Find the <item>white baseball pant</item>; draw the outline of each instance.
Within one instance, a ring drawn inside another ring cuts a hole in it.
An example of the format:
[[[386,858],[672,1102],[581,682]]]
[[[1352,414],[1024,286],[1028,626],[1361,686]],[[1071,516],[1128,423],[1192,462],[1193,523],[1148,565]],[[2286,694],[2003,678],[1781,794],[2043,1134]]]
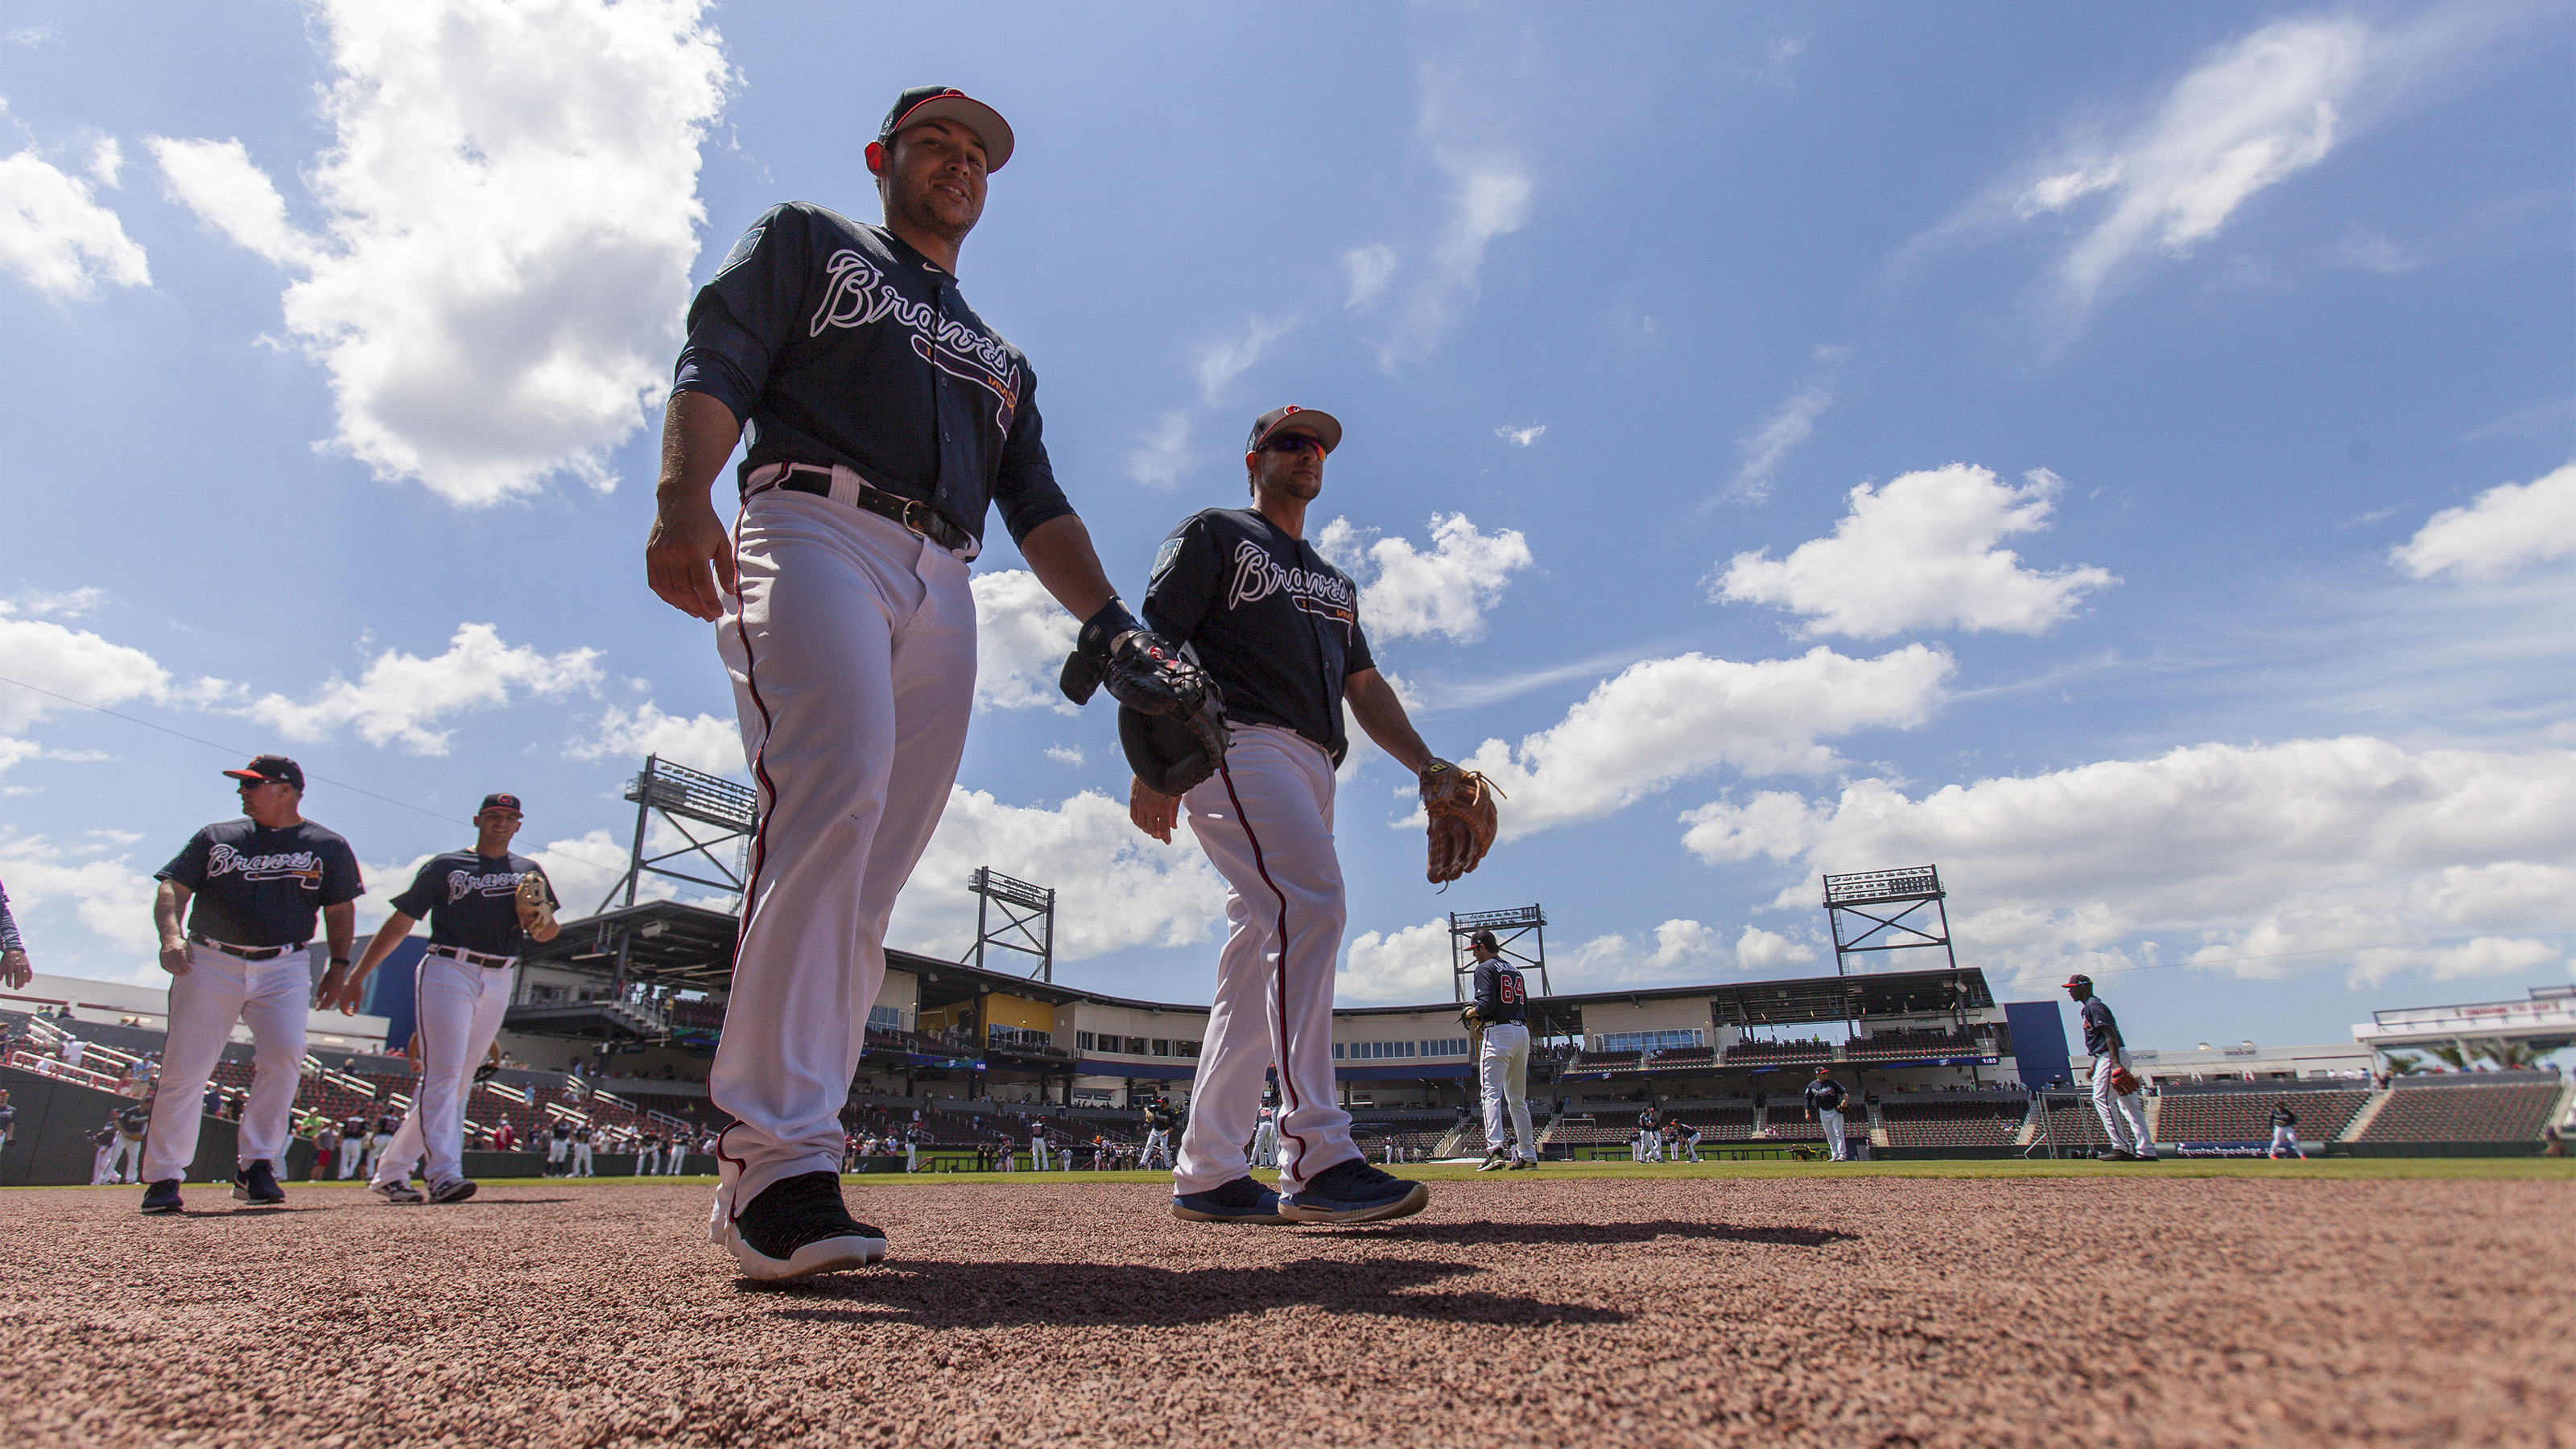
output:
[[[337,1178],[345,1180],[356,1176],[364,1151],[363,1138],[351,1137],[342,1140],[338,1149]]]
[[[1275,1166],[1278,1147],[1278,1137],[1274,1121],[1264,1120],[1256,1129],[1250,1154],[1251,1164],[1255,1166]]]
[[[569,1161],[570,1145],[568,1140],[549,1139],[547,1161],[550,1168],[561,1168]],[[551,1172],[547,1175],[560,1175]]]
[[[2272,1129],[2272,1139],[2267,1156],[2287,1151],[2304,1159],[2304,1154],[2300,1147],[2294,1127],[2280,1126]]]
[[[657,1147],[640,1147],[636,1155],[635,1176],[661,1175],[661,1153]]]
[[[2124,1095],[2112,1090],[2113,1067],[2128,1067],[2127,1053],[2122,1052],[2096,1059],[2091,1086],[2091,1095],[2101,1122],[2114,1150],[2128,1151],[2140,1156],[2152,1156],[2154,1151],[2143,1109],[2143,1091]]]
[[[1682,1146],[1689,1162],[1696,1163],[1702,1162],[1698,1150],[1702,1138],[1700,1134],[1694,1133],[1684,1137]]]
[[[1525,1094],[1525,1075],[1531,1039],[1525,1024],[1505,1021],[1484,1027],[1478,1062],[1485,1135],[1489,1151],[1509,1150],[1521,1158],[1536,1160],[1535,1141]],[[1507,1116],[1514,1135],[1508,1147],[1504,1133]]]
[[[1170,1166],[1170,1146],[1168,1132],[1161,1129],[1150,1130],[1141,1154],[1140,1167],[1151,1169],[1160,1166]]]
[[[1847,1160],[1848,1152],[1846,1142],[1844,1114],[1838,1110],[1819,1110],[1817,1116],[1833,1159],[1837,1161]]]
[[[1260,1110],[1267,1073],[1279,1068],[1280,1193],[1295,1193],[1312,1175],[1362,1155],[1350,1140],[1350,1116],[1336,1104],[1330,1042],[1334,970],[1346,917],[1342,876],[1331,835],[1336,781],[1327,751],[1285,728],[1253,724],[1236,730],[1221,770],[1189,792],[1182,804],[1190,829],[1228,885],[1228,931],[1175,1175],[1178,1196],[1207,1191],[1247,1174],[1244,1146]]]
[[[119,1150],[117,1143],[112,1142],[95,1148],[91,1186],[112,1185],[116,1180],[113,1165]]]
[[[573,1145],[573,1160],[572,1175],[579,1177],[593,1176],[593,1144],[576,1141]]]
[[[140,1175],[145,1139],[120,1137],[111,1158],[111,1175],[114,1180],[130,1184],[142,1181]]]
[[[746,499],[734,531],[738,586],[718,627],[719,652],[732,678],[760,812],[723,1036],[708,1079],[713,1103],[738,1119],[721,1137],[717,1211],[732,1213],[778,1180],[838,1168],[844,1129],[840,1119],[884,972],[884,937],[893,906],[942,812],[954,780],[972,710],[976,615],[966,561],[888,519],[829,499],[770,488]]]
[[[463,1123],[473,1070],[487,1057],[512,997],[515,967],[486,968],[433,952],[422,955],[415,970],[415,1014],[422,1054],[412,1105],[391,1142],[373,1165],[372,1184],[407,1180],[414,1167],[424,1161],[423,1181],[439,1185],[462,1177]]]
[[[183,1178],[196,1153],[206,1084],[236,1021],[252,1030],[255,1056],[254,1080],[238,1128],[237,1167],[262,1159],[283,1168],[294,1098],[300,1081],[312,987],[309,947],[289,951],[263,962],[247,962],[207,946],[190,943],[188,974],[170,979],[163,1066],[142,1164],[146,1183]]]
[[[1047,1142],[1041,1138],[1031,1140],[1030,1149],[1033,1171],[1048,1171],[1050,1164]]]

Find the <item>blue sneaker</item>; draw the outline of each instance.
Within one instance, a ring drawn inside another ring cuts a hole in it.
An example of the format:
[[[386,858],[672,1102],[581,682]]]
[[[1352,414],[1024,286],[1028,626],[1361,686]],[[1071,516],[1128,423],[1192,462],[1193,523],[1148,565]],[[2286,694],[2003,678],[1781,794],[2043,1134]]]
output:
[[[1289,1221],[1280,1215],[1280,1202],[1275,1192],[1246,1176],[1201,1193],[1174,1196],[1171,1210],[1174,1217],[1186,1221],[1278,1225]]]
[[[1356,1158],[1334,1165],[1308,1180],[1298,1192],[1279,1199],[1280,1216],[1292,1223],[1364,1223],[1413,1215],[1428,1205],[1427,1185],[1393,1177]]]
[[[173,1178],[153,1182],[149,1186],[140,1208],[141,1213],[148,1215],[176,1214],[184,1210],[180,1192],[181,1179]]]

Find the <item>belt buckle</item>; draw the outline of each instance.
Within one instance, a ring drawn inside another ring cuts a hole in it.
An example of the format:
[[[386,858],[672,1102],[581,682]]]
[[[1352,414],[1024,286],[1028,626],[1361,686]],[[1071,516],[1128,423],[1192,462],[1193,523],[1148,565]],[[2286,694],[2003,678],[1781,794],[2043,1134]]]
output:
[[[902,525],[919,536],[929,538],[930,521],[933,516],[928,506],[919,500],[907,498],[903,500],[901,514],[898,520]],[[923,515],[922,521],[915,521],[914,512],[918,508]]]

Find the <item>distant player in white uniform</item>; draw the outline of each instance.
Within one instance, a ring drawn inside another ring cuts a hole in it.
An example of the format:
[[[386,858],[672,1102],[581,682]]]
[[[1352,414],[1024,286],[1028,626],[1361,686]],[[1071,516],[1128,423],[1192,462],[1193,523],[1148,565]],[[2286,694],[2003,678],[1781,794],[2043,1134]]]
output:
[[[1335,1095],[1331,1030],[1334,967],[1346,919],[1343,881],[1332,838],[1337,768],[1347,751],[1343,706],[1397,763],[1434,788],[1433,774],[1458,768],[1431,755],[1392,688],[1374,666],[1351,578],[1319,555],[1302,530],[1343,427],[1329,414],[1287,406],[1255,419],[1244,455],[1252,508],[1203,510],[1180,524],[1157,551],[1143,612],[1157,651],[1181,645],[1220,696],[1231,739],[1195,784],[1138,774],[1131,788],[1131,819],[1144,832],[1167,843],[1185,810],[1191,832],[1229,885],[1228,930],[1176,1174],[1173,1213],[1184,1220],[1232,1222],[1363,1222],[1416,1214],[1428,1203],[1428,1188],[1368,1166]],[[1278,1193],[1250,1179],[1245,1151],[1269,1071],[1275,1064],[1281,1101]]]
[[[593,1168],[593,1156],[596,1131],[590,1124],[585,1123],[575,1127],[573,1134],[572,1157],[572,1177],[590,1177],[595,1175]]]
[[[1495,934],[1489,930],[1479,930],[1470,937],[1470,952],[1474,962],[1471,1012],[1478,1027],[1478,1067],[1487,1155],[1479,1170],[1524,1170],[1537,1167],[1537,1152],[1524,1088],[1530,1044],[1526,985],[1521,969],[1501,954]]]
[[[1832,1078],[1830,1066],[1819,1065],[1815,1070],[1814,1080],[1807,1084],[1804,1094],[1809,1119],[1821,1124],[1833,1161],[1847,1161],[1848,1155],[1843,1107],[1848,1097],[1847,1090]]]
[[[1148,1130],[1138,1165],[1143,1169],[1172,1167],[1172,1133],[1175,1123],[1175,1117],[1168,1105],[1157,1098],[1148,1109]]]
[[[1250,1153],[1251,1166],[1273,1168],[1277,1167],[1278,1141],[1276,1103],[1265,1100],[1256,1126]]]
[[[1032,1170],[1042,1172],[1050,1169],[1048,1132],[1043,1122],[1033,1122],[1030,1131],[1030,1149],[1032,1160]]]
[[[2296,1130],[2299,1118],[2283,1097],[2270,1111],[2271,1140],[2267,1158],[2276,1160],[2286,1153],[2306,1161],[2306,1156],[2299,1143]]]
[[[1048,461],[1029,360],[977,316],[957,289],[958,252],[1015,142],[997,111],[952,89],[926,85],[900,94],[865,153],[883,205],[884,225],[864,224],[801,201],[770,209],[746,232],[693,302],[666,418],[658,515],[646,550],[649,581],[666,603],[716,625],[760,806],[724,1030],[708,1081],[713,1104],[738,1120],[723,1133],[710,1235],[750,1278],[773,1280],[864,1266],[886,1255],[885,1234],[849,1215],[839,1181],[843,1108],[885,967],[883,938],[898,895],[930,837],[953,785],[973,707],[976,609],[968,574],[995,506],[1027,566],[1113,664],[1112,694],[1137,696],[1151,670],[1110,658],[1109,642],[1134,631]],[[709,487],[740,441],[742,505],[730,538],[709,501]]]
[[[226,775],[236,779],[246,818],[206,826],[160,872],[154,911],[162,969],[172,976],[163,1062],[144,1159],[144,1214],[182,1212],[180,1182],[195,1157],[208,1079],[237,1021],[251,1027],[256,1071],[241,1118],[233,1197],[258,1205],[281,1205],[287,1197],[275,1176],[289,1142],[294,1097],[301,1083],[308,1013],[315,995],[310,946],[317,914],[328,934],[330,969],[321,982],[327,991],[347,968],[354,931],[354,901],[365,889],[348,841],[301,816],[304,775],[296,761],[264,754]]]
[[[1681,1145],[1688,1162],[1697,1163],[1702,1161],[1698,1150],[1703,1140],[1703,1133],[1701,1127],[1694,1123],[1684,1123],[1682,1129]]]
[[[530,942],[552,940],[559,930],[551,912],[556,900],[539,863],[508,850],[524,816],[518,796],[496,792],[485,797],[472,819],[478,836],[473,848],[434,855],[424,863],[371,940],[332,1004],[351,1014],[363,1008],[371,975],[423,917],[431,923],[430,942],[415,968],[413,995],[418,1080],[411,1108],[374,1166],[370,1189],[390,1202],[418,1202],[424,1196],[408,1183],[414,1167],[422,1164],[426,1201],[445,1204],[470,1199],[477,1186],[462,1173],[465,1110],[474,1071],[490,1054],[513,993],[519,955]]]

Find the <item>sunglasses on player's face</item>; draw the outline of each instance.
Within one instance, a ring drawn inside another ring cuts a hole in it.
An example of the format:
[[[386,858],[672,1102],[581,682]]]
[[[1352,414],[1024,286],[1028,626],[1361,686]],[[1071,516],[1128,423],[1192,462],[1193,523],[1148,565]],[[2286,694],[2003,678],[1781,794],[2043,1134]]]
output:
[[[1290,433],[1273,437],[1262,444],[1262,451],[1284,453],[1293,453],[1309,448],[1321,453],[1322,449],[1319,441],[1308,435],[1300,433]]]

